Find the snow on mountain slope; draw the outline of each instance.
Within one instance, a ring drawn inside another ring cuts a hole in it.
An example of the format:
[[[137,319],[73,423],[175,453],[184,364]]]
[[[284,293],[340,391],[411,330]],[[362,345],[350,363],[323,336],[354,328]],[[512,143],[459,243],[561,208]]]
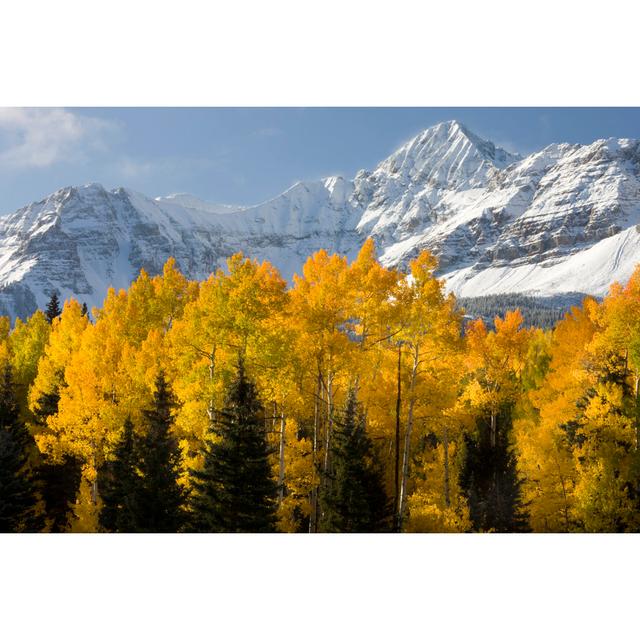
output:
[[[640,142],[626,139],[599,140],[589,145],[555,144],[522,159],[476,136],[457,122],[446,122],[424,131],[370,171],[360,171],[352,181],[339,177],[299,183],[269,201],[250,207],[210,204],[184,193],[153,199],[124,188],[108,191],[96,184],[61,189],[43,200],[0,218],[0,314],[24,317],[45,304],[54,289],[63,298],[73,296],[92,305],[100,305],[109,286],[126,287],[142,268],[156,274],[170,255],[175,257],[180,268],[192,278],[204,278],[238,250],[260,260],[271,260],[289,280],[310,254],[322,248],[354,257],[366,236],[375,237],[382,263],[403,268],[424,247],[439,256],[440,271],[450,289],[462,296],[517,292],[540,296],[579,292],[603,295],[614,280],[627,280],[640,256]]]
[[[210,272],[223,265],[226,258],[239,251],[261,260],[270,260],[280,268],[285,277],[290,278],[308,255],[322,248],[354,256],[361,241],[354,230],[356,219],[347,199],[352,190],[351,184],[341,178],[330,178],[319,182],[295,185],[277,198],[257,206],[222,214],[216,205],[197,208],[191,206],[195,201],[175,198],[153,199],[124,188],[108,191],[96,184],[62,189],[43,200],[0,218],[0,315],[25,316],[44,306],[54,289],[63,298],[74,296],[90,305],[100,305],[109,287],[126,288],[143,267],[150,274],[158,273],[169,256],[175,257],[181,269],[194,278],[206,278]]]
[[[184,193],[178,193],[166,196],[156,197],[155,200],[160,203],[171,204],[175,204],[187,208],[221,214],[228,213],[233,213],[246,207],[224,204],[217,204],[209,203],[190,194]]]

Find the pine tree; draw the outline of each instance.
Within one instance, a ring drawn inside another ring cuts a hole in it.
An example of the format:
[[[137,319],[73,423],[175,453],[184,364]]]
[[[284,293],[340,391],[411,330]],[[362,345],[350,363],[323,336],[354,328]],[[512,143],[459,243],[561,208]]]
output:
[[[177,532],[182,528],[185,518],[184,506],[186,499],[186,492],[179,482],[181,455],[177,440],[171,432],[174,421],[173,412],[176,403],[171,389],[162,371],[156,379],[156,390],[154,394],[152,407],[143,412],[146,431],[138,441],[138,457],[141,480],[136,483],[135,492],[131,499],[131,505],[135,530],[142,532]]]
[[[98,477],[98,485],[103,504],[99,517],[100,526],[109,532],[136,532],[136,506],[133,502],[136,496],[136,491],[141,479],[137,472],[137,460],[132,419],[127,418],[124,424],[122,436],[115,448],[113,460],[106,463],[100,470]]]
[[[35,472],[43,501],[45,519],[48,523],[48,532],[57,533],[66,531],[80,485],[81,477],[81,463],[75,456],[64,454],[61,463],[50,463],[45,456]],[[56,414],[60,396],[57,386],[53,391],[43,394],[39,399],[33,411],[36,423],[41,427],[45,428],[47,418]]]
[[[194,495],[192,501],[193,529],[202,532],[276,532],[276,511],[277,485],[272,476],[263,410],[254,383],[247,378],[242,361],[240,360],[236,377],[227,390],[224,409],[217,413],[216,421],[211,425],[210,432],[204,451],[204,466],[201,471],[193,472]]]
[[[81,312],[83,317],[84,316],[88,316],[89,310],[88,312],[88,307],[86,302],[83,302]]]
[[[48,321],[51,324],[56,317],[60,316],[61,310],[57,293],[54,290],[51,295],[50,299],[47,305],[45,314]]]
[[[33,438],[20,418],[11,368],[7,363],[0,378],[0,532],[38,531],[42,524],[36,514],[37,498],[33,479],[27,465],[29,450],[33,445]]]
[[[366,432],[366,422],[354,390],[350,390],[343,412],[342,418],[335,421],[335,429],[332,442],[332,467],[320,494],[321,516],[320,529],[324,532],[380,532],[389,530],[390,505],[385,493],[383,474],[374,457],[372,443]]]
[[[524,532],[529,530],[526,511],[522,498],[522,479],[518,476],[516,455],[510,443],[511,421],[511,407],[503,407],[497,418],[497,429],[495,445],[491,444],[490,425],[489,418],[480,419],[476,438],[466,437],[466,455],[460,478],[460,486],[468,501],[471,522],[475,531],[514,532]]]

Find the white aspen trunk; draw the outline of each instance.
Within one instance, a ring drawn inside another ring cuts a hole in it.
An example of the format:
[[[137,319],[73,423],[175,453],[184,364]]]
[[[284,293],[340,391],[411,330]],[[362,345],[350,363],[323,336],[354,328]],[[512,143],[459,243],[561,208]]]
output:
[[[447,508],[450,507],[450,478],[449,473],[448,434],[448,430],[446,424],[443,429],[443,436],[444,458],[444,494],[445,504]]]
[[[316,472],[318,448],[318,439],[320,415],[320,407],[319,407],[321,388],[321,384],[320,373],[318,373],[317,383],[315,392],[314,405],[313,443],[312,450],[312,483],[310,512],[309,529],[309,533],[313,533],[317,532],[317,485]]]
[[[278,496],[279,504],[281,504],[284,498],[285,464],[285,419],[284,412],[281,412],[280,417],[280,431],[279,454],[279,467],[278,488],[279,492]]]
[[[490,424],[490,443],[492,448],[496,446],[497,417],[496,412],[492,407],[491,411]]]
[[[640,375],[637,371],[635,374],[634,396],[635,398],[635,418],[636,440],[636,450],[640,445],[640,420],[638,402],[639,398],[640,382]]]
[[[215,366],[216,348],[214,345],[209,356],[209,380],[212,386],[213,384],[215,370]],[[207,414],[211,425],[213,425],[215,414],[213,392],[211,388],[211,393],[209,402],[207,410]]]
[[[402,529],[405,507],[410,454],[410,449],[413,421],[413,415],[415,403],[415,388],[419,359],[419,346],[415,345],[411,379],[409,393],[409,401],[408,412],[402,467],[398,513],[398,531]]]
[[[327,377],[326,402],[327,406],[327,423],[325,432],[324,455],[323,469],[325,474],[325,482],[326,480],[326,475],[329,470],[329,459],[331,438],[333,423],[333,389],[332,385],[333,377],[333,373],[329,373]]]
[[[398,350],[397,375],[397,389],[395,413],[395,440],[394,463],[394,509],[395,529],[396,533],[400,531],[399,514],[400,478],[400,457],[401,435],[401,369],[402,347],[400,344]]]
[[[97,470],[97,462],[96,447],[94,443],[92,446],[93,451],[92,454],[93,465],[96,475],[91,484],[91,501],[93,505],[97,505],[98,499],[98,493]]]
[[[564,504],[563,509],[563,513],[565,521],[565,528],[567,533],[569,530],[568,500],[566,491],[564,478],[561,474],[560,478],[561,480],[561,484],[563,495],[563,500]]]

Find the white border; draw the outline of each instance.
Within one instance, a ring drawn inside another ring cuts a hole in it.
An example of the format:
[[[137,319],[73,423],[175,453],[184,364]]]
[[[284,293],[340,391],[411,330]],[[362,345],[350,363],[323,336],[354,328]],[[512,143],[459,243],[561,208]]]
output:
[[[285,0],[223,2],[114,0],[108,2],[23,0],[4,3],[0,16],[0,104],[8,106],[240,105],[335,106],[480,106],[639,105],[637,3],[619,0],[573,3],[558,0],[433,2],[324,0],[320,2]],[[224,536],[157,536],[1,536],[0,626],[6,637],[89,638],[294,638],[332,640],[339,638],[617,638],[637,627],[638,536]]]
[[[200,637],[286,639],[393,638],[431,637],[454,638],[619,638],[637,626],[636,578],[640,565],[636,535],[552,535],[270,535],[182,535],[78,535],[2,536],[0,542],[4,561],[11,569],[0,582],[0,600],[3,604],[2,628],[16,631],[5,637],[89,638],[93,640],[129,638],[196,638]]]
[[[202,0],[108,1],[88,3],[84,0],[23,0],[4,3],[1,13],[0,40],[1,61],[0,104],[19,106],[240,106],[410,106],[546,106],[550,105],[635,106],[640,103],[637,62],[639,4],[624,0],[570,2],[559,0],[518,1],[508,0],[462,0],[419,3],[415,0],[288,0],[213,2]]]

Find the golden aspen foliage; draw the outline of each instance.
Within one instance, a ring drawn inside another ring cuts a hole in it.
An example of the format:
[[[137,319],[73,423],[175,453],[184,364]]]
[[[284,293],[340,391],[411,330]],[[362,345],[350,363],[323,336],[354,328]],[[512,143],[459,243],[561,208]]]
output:
[[[607,331],[607,312],[616,306],[607,301],[600,305],[594,299],[585,299],[582,308],[573,308],[557,326],[553,334],[548,372],[537,388],[530,391],[528,397],[536,412],[528,437],[521,436],[521,445],[529,490],[531,521],[535,531],[613,531],[634,529],[637,525],[631,498],[637,466],[635,419],[629,392],[625,387],[625,365]]]
[[[401,309],[397,302],[398,288],[403,277],[399,271],[384,268],[376,259],[373,239],[367,239],[357,257],[348,267],[348,287],[351,291],[349,317],[346,328],[353,341],[354,360],[351,368],[352,382],[357,387],[360,400],[366,408],[370,434],[379,442],[392,437],[392,430],[394,402],[389,402],[396,390],[396,373],[395,368],[397,337],[402,328],[400,317]]]
[[[318,513],[317,492],[322,473],[327,473],[330,462],[331,439],[336,408],[344,402],[348,388],[356,379],[351,373],[355,343],[347,331],[347,325],[350,319],[350,307],[349,270],[346,258],[336,255],[330,256],[322,250],[308,258],[303,267],[302,276],[294,275],[293,286],[289,292],[289,314],[292,331],[292,348],[302,365],[296,375],[301,404],[298,408],[297,420],[306,427],[305,434],[312,444],[312,483],[311,530],[316,530]]]
[[[228,273],[220,270],[200,285],[198,295],[186,305],[183,317],[175,322],[167,337],[170,355],[173,360],[176,374],[174,389],[182,405],[177,417],[177,429],[184,434],[201,440],[216,410],[222,406],[224,390],[234,371],[240,356],[244,359],[247,371],[263,390],[267,382],[277,378],[276,371],[286,352],[286,330],[282,325],[282,315],[286,300],[286,284],[272,266],[266,262],[261,264],[236,254],[227,261]]]
[[[284,478],[286,490],[278,508],[279,528],[285,532],[294,532],[299,530],[301,525],[310,514],[309,496],[312,489],[313,478],[312,463],[312,444],[310,439],[299,437],[298,431],[299,426],[294,419],[287,419],[284,459],[285,467],[285,474]],[[274,464],[274,477],[278,477],[278,465]]]
[[[616,532],[637,530],[640,520],[640,515],[631,494],[635,489],[638,470],[638,459],[634,447],[636,434],[633,419],[623,411],[623,390],[620,386],[609,383],[601,383],[596,386],[594,396],[589,398],[577,430],[580,446],[575,449],[576,464],[578,471],[573,512],[575,519],[581,522],[586,532]]]
[[[434,532],[443,533],[463,532],[469,530],[471,526],[466,500],[460,490],[458,479],[464,455],[464,434],[471,429],[473,422],[464,411],[464,407],[458,403],[455,407],[443,413],[424,445],[421,452],[416,455],[414,463],[414,488],[407,501],[408,517],[405,530],[411,532]]]
[[[462,325],[462,313],[437,276],[437,259],[425,250],[410,263],[408,273],[379,264],[372,239],[367,240],[354,260],[320,251],[309,257],[289,287],[273,265],[236,254],[202,283],[188,280],[170,258],[159,275],[151,277],[143,270],[127,290],[110,290],[91,323],[76,300],[69,300],[50,326],[40,310],[25,321],[0,317],[0,362],[12,365],[22,410],[48,463],[72,455],[82,462],[82,477],[72,530],[96,532],[100,501],[97,470],[110,459],[128,416],[138,434],[143,427],[142,412],[151,400],[156,377],[162,370],[177,396],[175,431],[183,454],[182,482],[189,483],[188,469],[201,466],[203,441],[217,436],[210,429],[224,403],[225,392],[240,358],[259,392],[270,450],[270,466],[278,484],[278,525],[281,531],[317,531],[323,515],[317,492],[331,482],[333,435],[350,388],[356,392],[377,463],[384,468],[386,495],[394,505],[395,524],[407,532],[466,532],[474,526],[459,482],[465,468],[466,442],[476,434],[479,418],[500,434],[502,412],[509,410],[513,423],[508,446],[517,457],[518,487],[533,531],[640,531],[640,266],[625,285],[615,284],[601,303],[588,297],[551,330],[526,329],[520,310],[509,311],[489,329],[481,318]]]
[[[404,399],[402,418],[403,430],[402,463],[398,518],[403,521],[407,496],[414,491],[411,468],[417,441],[423,441],[425,436],[431,433],[439,437],[441,425],[447,412],[455,406],[459,391],[457,374],[452,375],[452,367],[457,373],[461,369],[458,357],[462,346],[461,335],[461,313],[456,310],[453,295],[445,296],[443,283],[434,276],[438,261],[429,251],[424,251],[410,263],[410,274],[402,280],[397,291],[399,330],[397,337],[401,351],[401,386]]]
[[[597,302],[587,298],[581,308],[574,307],[554,329],[549,347],[550,358],[547,371],[542,380],[535,380],[520,403],[520,407],[528,406],[527,416],[515,421],[515,431],[521,456],[520,467],[525,479],[524,492],[529,505],[530,523],[534,531],[572,531],[581,526],[574,518],[575,486],[577,478],[573,448],[575,429],[581,413],[580,402],[589,384],[589,375],[585,367],[587,360],[587,349],[596,329],[592,318]]]
[[[29,407],[32,412],[38,410],[41,398],[46,395],[56,393],[63,382],[64,371],[72,356],[79,348],[83,333],[88,323],[88,318],[82,314],[81,305],[75,300],[65,301],[60,317],[54,319],[51,325],[51,332],[43,354],[38,363],[37,374],[29,391]]]
[[[94,533],[99,531],[99,527],[98,518],[101,506],[101,502],[99,496],[95,499],[91,482],[86,478],[82,478],[80,484],[79,492],[77,500],[73,510],[73,516],[70,523],[70,532],[75,533]]]
[[[506,312],[504,319],[498,317],[494,319],[495,331],[488,331],[482,319],[471,322],[466,330],[467,366],[472,378],[466,393],[471,405],[482,411],[489,412],[493,415],[497,414],[501,406],[513,402],[516,398],[520,389],[520,378],[525,362],[531,332],[522,327],[523,319],[520,309]]]
[[[13,370],[14,380],[17,387],[19,400],[22,410],[26,409],[28,403],[27,398],[30,386],[36,377],[38,364],[49,338],[50,326],[44,314],[38,310],[25,322],[17,319],[8,341],[11,354],[11,363]]]
[[[570,514],[575,479],[574,462],[564,431],[549,422],[541,420],[539,411],[532,399],[542,386],[549,371],[554,345],[553,334],[538,329],[532,334],[522,374],[523,392],[517,402],[513,422],[515,443],[519,454],[518,467],[523,479],[523,498],[528,507],[530,527],[537,532],[570,531],[573,525]]]
[[[333,392],[341,379],[343,389],[346,385],[340,376],[345,371],[353,346],[349,336],[345,329],[349,320],[349,306],[348,267],[346,258],[335,255],[329,256],[325,251],[321,250],[309,258],[304,265],[302,276],[294,275],[294,284],[289,297],[290,301],[291,321],[296,333],[297,348],[313,366],[307,366],[308,374],[313,380],[320,379],[322,385],[329,394]],[[312,397],[316,394],[314,381],[310,395]]]
[[[11,322],[9,317],[5,316],[0,316],[0,343],[4,343],[8,340],[11,330]]]
[[[90,496],[92,505],[80,505],[92,512],[98,499],[97,470],[109,455],[128,415],[137,423],[143,408],[151,398],[153,373],[161,367],[171,368],[164,354],[164,336],[187,302],[195,293],[196,287],[175,270],[173,261],[168,261],[162,274],[151,279],[143,270],[127,291],[109,290],[102,309],[94,309],[95,324],[86,324],[76,345],[62,347],[65,361],[57,413],[47,418],[46,429],[35,438],[40,450],[54,461],[60,461],[64,454],[74,455],[83,462],[83,479],[89,484],[90,492],[81,492],[80,501]],[[77,308],[69,311],[69,321],[80,325],[84,322],[77,317]]]

